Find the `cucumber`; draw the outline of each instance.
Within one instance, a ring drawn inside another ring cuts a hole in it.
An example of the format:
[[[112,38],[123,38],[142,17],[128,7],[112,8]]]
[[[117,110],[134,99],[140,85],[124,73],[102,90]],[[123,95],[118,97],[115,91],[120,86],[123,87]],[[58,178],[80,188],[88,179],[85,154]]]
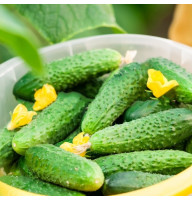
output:
[[[44,77],[38,77],[30,72],[21,78],[15,85],[13,91],[14,95],[23,99],[30,100],[34,100],[34,92],[45,84],[48,83],[54,86],[57,91],[64,91],[86,81],[91,80],[104,74],[112,71],[118,68],[121,62],[121,55],[117,51],[110,49],[96,49],[98,50],[93,50],[77,54],[73,56],[54,61],[46,65],[47,71]]]
[[[114,174],[113,174],[106,178],[102,189],[103,195],[111,195],[129,192],[143,188],[153,185],[167,179],[171,177],[172,176],[167,175],[155,174],[143,172],[135,171],[130,171],[126,172],[118,172]]]
[[[21,175],[29,177],[33,177],[34,178],[35,177],[28,167],[26,163],[25,157],[23,156],[22,155],[18,161],[18,168],[20,171]]]
[[[188,103],[192,103],[192,74],[186,71],[185,69],[169,60],[164,58],[151,58],[141,65],[145,68],[151,69],[160,70],[168,80],[176,80],[179,84],[180,85],[173,90],[175,90],[176,100],[179,102]]]
[[[122,124],[118,125],[111,126],[97,132],[90,138],[91,146],[91,151],[98,154],[106,154],[128,152],[135,151],[164,149],[173,146],[190,137],[192,134],[191,127],[192,129],[192,111],[184,108],[176,108],[152,114],[146,117],[141,118],[130,122],[126,122]]]
[[[2,167],[6,167],[14,162],[18,157],[18,155],[16,153],[12,148],[12,140],[14,136],[15,132],[16,131],[10,131],[5,128],[1,130],[0,131],[0,168]]]
[[[72,90],[78,92],[82,94],[86,97],[89,98],[94,99],[97,94],[98,94],[99,90],[106,79],[108,77],[99,77],[99,78],[91,80],[85,83],[81,84],[74,88],[72,88]]]
[[[149,150],[145,151],[127,153],[124,153],[106,156],[95,159],[96,162],[98,163],[102,170],[105,176],[108,176],[116,172],[123,171],[140,171],[152,173],[156,173],[168,175],[173,175],[178,173],[191,166],[192,164],[192,154],[183,151],[175,150],[160,150],[152,151]]]
[[[192,153],[192,136],[187,143],[186,147],[186,151],[190,153]]]
[[[85,195],[79,192],[70,190],[59,186],[44,182],[40,180],[28,177],[20,176],[2,176],[4,177],[0,177],[0,181],[13,187],[30,192],[43,195],[52,196],[83,196]]]
[[[138,63],[132,63],[127,65],[121,69],[117,72],[104,83],[95,99],[91,102],[85,115],[81,125],[82,131],[89,134],[93,134],[97,131],[111,125],[125,110],[127,108],[136,100],[140,97],[144,90],[146,86],[147,76],[146,70],[142,69]]]
[[[143,117],[147,116],[153,113],[159,112],[165,110],[171,109],[172,107],[169,101],[159,100],[160,99],[156,99],[154,100],[140,101],[136,101],[132,106],[125,111],[124,116],[124,121],[127,122]]]
[[[85,97],[80,94],[74,92],[68,93],[62,93],[62,92],[58,94],[57,100],[48,107],[39,113],[35,119],[31,123],[24,127],[16,133],[13,139],[12,144],[14,150],[20,155],[24,155],[26,150],[30,147],[34,146],[38,144],[49,143],[54,144],[64,139],[71,131],[75,129],[80,122],[81,121],[81,117],[89,101]]]
[[[71,133],[68,137],[56,144],[54,145],[60,147],[60,145],[61,145],[65,142],[73,143],[72,142],[74,137],[80,133],[81,132],[81,128],[79,126],[76,130]]]
[[[60,185],[67,188],[82,191],[95,191],[99,189],[103,185],[104,177],[100,167],[95,162],[82,157],[73,153],[64,150],[60,148],[53,145],[47,144],[43,144],[45,145],[40,145],[27,149],[25,157],[27,165],[34,175],[45,181],[51,182],[55,184]]]

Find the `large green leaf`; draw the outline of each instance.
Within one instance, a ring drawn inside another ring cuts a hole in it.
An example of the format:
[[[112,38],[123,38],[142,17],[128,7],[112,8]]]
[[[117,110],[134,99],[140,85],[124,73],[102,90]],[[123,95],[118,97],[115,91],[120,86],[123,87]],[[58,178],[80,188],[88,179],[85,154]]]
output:
[[[41,59],[36,48],[34,44],[35,40],[35,38],[33,38],[33,36],[17,18],[17,17],[12,14],[9,10],[2,5],[0,5],[0,42],[6,45],[24,60],[34,71],[38,72],[42,72],[43,66]]]
[[[40,5],[34,4],[33,5],[27,4],[20,5],[15,5],[21,15],[25,16],[32,25],[39,31],[41,35],[49,41],[53,43],[59,42],[63,40],[67,40],[84,31],[94,29],[100,27],[107,27],[115,29],[115,32],[124,33],[124,30],[117,25],[111,5],[88,4],[84,4],[53,5],[48,5],[44,4]]]

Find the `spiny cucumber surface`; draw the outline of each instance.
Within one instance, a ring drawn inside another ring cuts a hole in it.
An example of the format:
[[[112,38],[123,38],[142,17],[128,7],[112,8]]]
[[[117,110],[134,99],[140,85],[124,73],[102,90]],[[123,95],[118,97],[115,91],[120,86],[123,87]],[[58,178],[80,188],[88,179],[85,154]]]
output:
[[[79,84],[91,80],[104,74],[112,71],[118,68],[121,62],[121,55],[117,51],[110,49],[95,49],[97,50],[92,50],[80,53],[73,56],[62,58],[64,59],[57,60],[47,64],[46,69],[47,69],[45,75],[41,77],[36,76],[30,72],[25,75],[15,84],[13,92],[15,96],[28,100],[34,100],[34,92],[45,84],[47,83],[53,85],[57,91],[64,91],[78,85]]]
[[[168,175],[173,175],[178,173],[191,166],[192,164],[192,154],[183,151],[175,150],[160,150],[152,151],[149,150],[145,151],[127,153],[124,153],[106,156],[95,159],[96,162],[98,163],[102,170],[105,176],[108,176],[116,172],[123,171],[140,171],[152,173],[156,173]]]
[[[108,127],[95,133],[90,139],[91,145],[91,151],[98,154],[107,154],[128,152],[146,150],[151,150],[164,149],[175,145],[180,143],[190,137],[192,134],[191,127],[192,129],[192,111],[184,108],[176,108],[152,114],[133,121]]]

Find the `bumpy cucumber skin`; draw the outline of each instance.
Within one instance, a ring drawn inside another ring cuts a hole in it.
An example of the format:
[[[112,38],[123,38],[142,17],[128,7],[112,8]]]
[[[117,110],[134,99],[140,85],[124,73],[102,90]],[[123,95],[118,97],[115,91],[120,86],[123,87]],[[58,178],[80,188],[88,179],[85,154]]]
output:
[[[96,162],[98,163],[102,170],[105,176],[108,176],[116,172],[123,171],[140,171],[152,173],[156,173],[168,175],[173,175],[178,173],[182,171],[188,167],[192,165],[192,154],[183,151],[175,150],[159,150],[153,151],[147,150],[149,151],[144,151],[118,154],[106,156],[95,159]]]
[[[109,79],[104,83],[95,99],[90,104],[81,125],[82,131],[86,133],[93,134],[97,131],[111,125],[124,111],[127,108],[136,100],[139,98],[144,89],[146,85],[147,75],[145,71],[141,67],[138,63],[131,63],[121,69],[116,73]]]
[[[61,141],[54,145],[58,147],[61,145],[65,142],[73,143],[72,142],[74,137],[80,133],[81,132],[81,128],[79,126],[76,130],[71,133],[68,137]]]
[[[5,128],[1,130],[0,131],[0,168],[3,167],[5,167],[9,165],[15,161],[18,157],[18,156],[14,151],[12,147],[12,140],[14,136],[15,132],[13,131],[9,131]]]
[[[171,177],[172,176],[167,175],[155,174],[143,172],[135,171],[129,171],[127,172],[118,172],[114,174],[113,174],[106,178],[102,189],[103,195],[111,195],[123,193],[132,191],[150,186],[157,183],[167,179]]]
[[[186,151],[192,154],[192,136],[187,143],[186,147]]]
[[[175,88],[176,100],[179,102],[188,103],[192,103],[192,74],[187,72],[186,70],[178,65],[167,59],[163,58],[151,58],[144,63],[143,66],[145,68],[160,70],[168,80],[176,80],[179,84],[179,86]]]
[[[101,168],[93,161],[87,159],[80,156],[64,150],[60,148],[53,145],[47,144],[39,145],[31,148],[27,150],[25,157],[27,165],[34,174],[42,180],[54,183],[70,189],[73,189],[81,191],[96,191],[102,186],[104,181],[104,177]]]
[[[47,143],[54,144],[64,139],[71,131],[75,129],[78,124],[80,123],[82,115],[88,103],[86,98],[80,94],[74,92],[68,93],[62,93],[62,92],[58,94],[57,100],[48,107],[38,114],[36,118],[32,120],[32,122],[24,127],[16,133],[13,139],[12,144],[14,150],[20,155],[24,155],[26,150],[30,147],[34,146],[38,144],[42,144]]]
[[[118,68],[121,62],[121,55],[117,51],[110,49],[100,49],[96,50],[93,50],[77,54],[73,56],[64,58],[47,64],[47,71],[43,78],[38,77],[34,75],[30,72],[24,76],[15,84],[13,92],[15,96],[28,100],[33,100],[34,91],[42,87],[46,83],[52,84],[57,91],[64,91],[86,81],[91,80],[104,74],[112,71]]]
[[[155,113],[145,117],[118,125],[108,127],[95,133],[90,139],[91,145],[91,151],[92,151],[98,154],[104,154],[119,153],[136,151],[147,150],[151,150],[164,149],[175,145],[188,138],[192,135],[191,126],[192,128],[192,111],[184,108],[175,108],[177,109],[172,109]]]
[[[20,176],[2,176],[4,177],[0,177],[0,181],[1,181],[9,185],[17,188],[23,190],[34,193],[43,195],[52,196],[85,196],[85,195],[79,192],[70,190],[65,188],[48,183],[44,182],[40,180],[28,177]]]
[[[150,114],[158,112],[165,110],[171,109],[172,108],[170,104],[167,102],[161,101],[158,99],[154,99],[156,100],[139,101],[136,101],[131,107],[127,109],[124,115],[124,121],[127,122],[143,117],[148,116]]]

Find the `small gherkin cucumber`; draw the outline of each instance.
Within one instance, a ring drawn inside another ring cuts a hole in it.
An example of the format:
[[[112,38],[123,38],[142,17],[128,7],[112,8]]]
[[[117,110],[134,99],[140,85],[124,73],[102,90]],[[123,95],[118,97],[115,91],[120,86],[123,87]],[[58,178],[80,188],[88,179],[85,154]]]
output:
[[[4,177],[0,177],[0,181],[16,188],[30,192],[43,195],[52,196],[83,196],[85,195],[79,192],[70,190],[59,186],[44,182],[40,180],[28,177],[20,176],[2,176]]]
[[[150,69],[160,70],[168,80],[176,80],[179,84],[179,86],[174,89],[176,97],[176,100],[179,102],[188,103],[192,103],[192,74],[187,72],[185,69],[178,65],[167,59],[163,58],[159,57],[161,58],[152,58],[148,60],[144,63],[143,62],[142,67]]]
[[[17,132],[14,137],[12,142],[13,148],[19,155],[24,155],[26,150],[30,147],[39,144],[49,143],[54,144],[62,140],[80,123],[82,115],[86,107],[89,102],[85,97],[80,94],[75,92],[67,93],[62,93],[62,92],[58,94],[57,100],[38,114],[36,118],[32,120],[30,124],[27,125]]]
[[[192,111],[184,108],[176,108],[152,114],[146,117],[141,118],[133,121],[108,127],[95,133],[90,139],[91,147],[91,151],[98,154],[104,154],[119,153],[135,151],[164,149],[173,146],[190,137],[192,134],[191,127],[192,129]]]
[[[118,68],[121,62],[121,55],[117,51],[110,49],[98,49],[84,52],[75,55],[51,62],[51,63],[47,64],[46,69],[47,69],[46,74],[42,77],[38,77],[30,72],[24,76],[15,84],[13,92],[15,96],[28,100],[34,100],[34,94],[35,90],[39,89],[46,83],[52,84],[57,91],[64,91],[78,85],[79,84],[100,76],[104,74],[112,71]]]
[[[124,116],[124,121],[128,122],[139,118],[147,116],[153,113],[159,112],[165,110],[171,109],[173,107],[169,104],[171,103],[168,101],[156,99],[154,100],[140,101],[136,101],[132,106],[125,111]]]
[[[16,131],[10,131],[6,129],[8,128],[3,128],[5,129],[0,130],[0,168],[3,167],[5,167],[13,163],[18,157],[18,156],[14,150],[12,148],[12,140],[14,136],[15,132]]]
[[[104,181],[104,177],[101,169],[98,164],[91,160],[89,160],[73,153],[64,150],[60,148],[53,145],[47,144],[42,145],[38,145],[27,150],[25,157],[27,165],[34,175],[45,181],[60,185],[67,188],[82,191],[89,191],[89,192],[98,190],[102,186]]]
[[[125,66],[117,72],[110,78],[104,83],[96,97],[90,104],[82,122],[81,128],[83,132],[90,134],[94,134],[95,132],[104,128],[111,125],[133,102],[139,98],[145,89],[146,85],[147,77],[146,69],[145,71],[138,63],[132,63]]]
[[[132,191],[150,186],[157,183],[167,179],[171,177],[172,176],[167,175],[155,174],[137,171],[129,171],[125,172],[118,172],[113,174],[106,178],[103,186],[102,191],[104,195],[111,195],[129,192]]]
[[[187,143],[186,147],[186,151],[192,154],[192,136]]]
[[[168,175],[173,175],[178,173],[191,166],[192,164],[192,154],[183,151],[175,150],[159,150],[153,151],[147,150],[149,151],[144,151],[118,154],[106,156],[95,159],[96,162],[98,163],[102,170],[105,176],[108,176],[116,172],[123,171],[140,171],[152,173],[156,173]]]
[[[58,146],[58,147],[64,143],[65,142],[73,143],[72,142],[74,137],[80,133],[81,132],[81,128],[79,127],[71,133],[68,137],[54,145],[57,146]]]

